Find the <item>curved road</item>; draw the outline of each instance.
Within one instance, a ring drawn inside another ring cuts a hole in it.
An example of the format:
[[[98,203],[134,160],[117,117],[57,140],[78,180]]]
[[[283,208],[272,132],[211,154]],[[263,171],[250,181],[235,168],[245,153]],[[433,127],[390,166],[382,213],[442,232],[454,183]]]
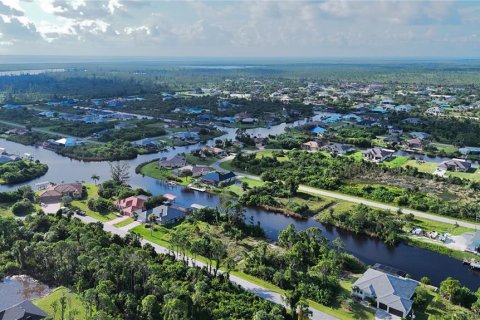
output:
[[[480,225],[473,223],[436,215],[420,211],[404,208],[368,200],[347,195],[310,187],[303,185],[299,185],[299,191],[305,192],[321,196],[325,196],[336,199],[361,204],[380,209],[392,211],[396,211],[400,210],[404,213],[413,215],[431,220],[450,224],[454,225],[457,224],[460,226],[473,229],[477,229]],[[233,159],[235,156],[230,156],[216,162],[211,166],[216,170],[222,172],[228,171],[220,167],[220,163]],[[236,175],[260,181],[262,181],[259,176],[252,175],[239,172],[234,172]]]
[[[240,286],[244,289],[262,298],[277,304],[285,305],[282,295],[278,293],[262,287],[237,276],[231,275],[229,276],[231,282]],[[131,226],[129,225],[121,228],[117,228],[113,224],[120,220],[116,219],[103,224],[103,229],[106,231],[123,237],[127,235]],[[319,320],[336,320],[336,318],[328,314],[313,308],[309,308],[312,314],[310,319]],[[141,244],[150,244],[158,254],[171,254],[172,250],[159,245],[145,239],[141,239]],[[190,257],[184,257],[178,253],[174,255],[176,259],[187,260],[189,266],[206,267],[206,264]],[[85,223],[95,223],[100,221],[88,216],[80,216],[75,214],[74,216]],[[132,225],[133,227],[139,225],[133,221]]]

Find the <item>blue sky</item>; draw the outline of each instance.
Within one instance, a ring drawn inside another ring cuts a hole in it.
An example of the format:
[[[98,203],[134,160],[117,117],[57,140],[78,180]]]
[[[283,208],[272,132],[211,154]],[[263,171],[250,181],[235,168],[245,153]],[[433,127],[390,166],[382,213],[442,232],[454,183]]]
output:
[[[117,0],[0,0],[0,55],[74,55],[111,56],[160,56],[287,57],[480,57],[480,1],[347,1],[337,0],[315,1],[163,1]]]

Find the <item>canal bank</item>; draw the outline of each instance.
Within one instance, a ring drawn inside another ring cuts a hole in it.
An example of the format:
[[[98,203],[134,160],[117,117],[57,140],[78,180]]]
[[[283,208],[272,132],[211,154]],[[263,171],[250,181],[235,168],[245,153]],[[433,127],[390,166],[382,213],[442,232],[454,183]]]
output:
[[[256,208],[246,208],[246,217],[247,221],[252,217],[255,222],[259,222],[264,229],[268,238],[275,241],[279,233],[291,224],[295,225],[297,230],[303,230],[310,227],[317,227],[321,229],[325,237],[332,240],[338,237],[345,243],[346,250],[368,265],[379,263],[403,270],[417,280],[426,275],[436,285],[449,276],[456,278],[471,289],[476,290],[480,285],[480,274],[469,271],[462,263],[455,259],[422,249],[402,244],[392,247],[385,245],[382,241],[365,236],[359,235],[333,227],[326,227],[313,219],[299,220],[279,214],[275,214]],[[19,154],[30,153],[37,159],[49,165],[50,170],[44,176],[27,184],[31,185],[43,181],[59,182],[91,182],[90,177],[95,174],[100,176],[100,182],[110,178],[110,167],[108,162],[87,162],[69,159],[47,150],[30,146],[26,146],[0,139],[0,146],[4,147],[10,152]],[[148,155],[143,155],[127,162],[130,166],[130,184],[135,187],[140,187],[150,191],[154,195],[169,193],[177,196],[177,204],[188,206],[195,203],[216,208],[220,200],[219,196],[190,190],[183,187],[173,186],[152,178],[135,174],[135,168],[140,164],[160,157],[169,157],[179,153],[193,151],[201,145],[193,145]],[[259,135],[265,133],[277,134],[283,132],[288,125],[283,124],[269,129],[254,129],[246,131]],[[236,129],[225,128],[226,134],[220,139],[234,139]],[[0,186],[0,191],[8,191],[21,185],[12,186]],[[212,145],[214,141],[210,141],[206,144]],[[297,124],[288,124],[292,127]]]

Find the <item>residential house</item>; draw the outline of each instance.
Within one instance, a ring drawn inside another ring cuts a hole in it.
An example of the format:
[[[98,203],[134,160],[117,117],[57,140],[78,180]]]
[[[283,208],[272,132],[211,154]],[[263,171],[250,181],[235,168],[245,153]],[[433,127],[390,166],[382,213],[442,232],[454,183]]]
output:
[[[440,164],[437,169],[437,171],[449,171],[462,172],[466,172],[471,169],[472,164],[466,160],[462,159],[452,159],[445,161]]]
[[[2,106],[3,109],[10,110],[17,110],[23,108],[21,105],[10,104],[6,104]]]
[[[206,174],[212,171],[212,170],[209,166],[197,165],[189,165],[179,168],[173,170],[173,173],[178,176],[182,175],[185,172],[190,172],[192,177],[198,177]]]
[[[184,156],[179,154],[176,155],[166,160],[160,160],[159,162],[159,166],[166,168],[179,168],[183,167],[187,165],[187,162]]]
[[[423,145],[422,140],[421,140],[417,138],[413,138],[406,141],[406,146],[408,149],[418,151],[422,151],[423,149]]]
[[[29,131],[27,129],[21,128],[15,128],[7,131],[4,133],[11,135],[24,135],[28,133]]]
[[[459,148],[459,152],[463,155],[476,154],[480,154],[480,147],[462,147],[464,148]]]
[[[51,185],[44,191],[39,195],[39,201],[42,203],[49,204],[54,203],[58,203],[62,202],[63,197],[68,196],[74,199],[78,199],[82,197],[83,193],[83,188],[81,183],[64,183],[66,184]]]
[[[200,176],[200,181],[204,183],[212,185],[217,186],[221,184],[229,184],[234,182],[236,178],[236,175],[232,172],[225,173],[215,172],[211,172],[201,177]]]
[[[430,136],[431,135],[425,132],[410,132],[409,135],[414,138],[420,139],[421,140],[425,140],[429,138]]]
[[[432,108],[428,108],[425,113],[429,115],[437,116],[441,115],[445,113],[445,110],[439,107],[430,107]]]
[[[322,136],[326,131],[327,130],[321,127],[317,126],[318,127],[312,128],[310,132],[318,136]]]
[[[257,120],[259,119],[253,118],[247,117],[249,118],[245,118],[241,120],[241,123],[246,124],[253,124],[259,121]]]
[[[36,320],[45,319],[48,315],[48,314],[28,300],[24,300],[24,301],[9,307],[3,310],[0,310],[0,320]]]
[[[226,151],[220,148],[214,147],[206,147],[201,150],[205,155],[212,155],[218,157],[225,157],[228,155]]]
[[[365,160],[374,162],[379,163],[393,156],[393,155],[395,151],[393,150],[378,147],[374,147],[366,150],[363,155],[363,157]]]
[[[353,146],[345,144],[333,143],[329,143],[329,144],[323,147],[322,149],[336,155],[346,155],[355,151],[355,149]]]
[[[403,123],[415,124],[415,125],[423,123],[422,122],[422,120],[418,118],[410,117],[412,118],[407,118],[402,120]]]
[[[138,214],[145,210],[145,203],[147,202],[148,198],[148,197],[141,195],[139,196],[133,196],[115,201],[114,205],[124,215],[131,216],[135,214]]]
[[[1,154],[0,155],[0,164],[12,162],[17,161],[22,159],[19,156],[10,154],[3,153]]]
[[[55,141],[59,146],[66,147],[73,147],[77,145],[77,143],[76,139],[72,138],[62,138],[60,139]]]
[[[321,148],[320,147],[318,143],[319,142],[313,141],[309,141],[307,142],[302,144],[302,149],[308,151],[317,151]]]
[[[374,269],[370,268],[352,285],[352,295],[363,300],[368,299],[372,299],[376,301],[377,308],[384,310],[393,315],[404,318],[412,312],[413,298],[418,282],[414,280],[390,274]]]
[[[185,217],[189,213],[190,213],[192,209],[184,207],[174,204],[168,205],[161,205],[154,208],[143,211],[138,215],[138,221],[145,223],[149,221],[149,216],[154,215],[156,218],[156,223],[163,225],[171,224],[177,222]]]
[[[185,141],[196,141],[200,140],[200,137],[198,133],[194,132],[182,132],[175,134],[175,136],[174,137],[180,140]]]

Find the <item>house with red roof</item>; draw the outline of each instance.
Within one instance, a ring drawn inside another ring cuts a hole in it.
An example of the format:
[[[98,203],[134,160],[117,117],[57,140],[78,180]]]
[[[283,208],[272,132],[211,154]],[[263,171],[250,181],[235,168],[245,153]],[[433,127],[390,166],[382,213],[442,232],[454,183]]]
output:
[[[124,215],[131,216],[135,213],[137,214],[145,210],[145,203],[146,203],[148,199],[149,198],[143,195],[139,195],[141,196],[133,196],[115,201],[115,207],[120,210],[120,212]]]
[[[57,203],[61,202],[63,197],[68,196],[72,197],[77,199],[82,197],[83,192],[83,188],[81,183],[69,183],[63,184],[53,185],[49,187],[39,195],[39,201],[46,204]]]

